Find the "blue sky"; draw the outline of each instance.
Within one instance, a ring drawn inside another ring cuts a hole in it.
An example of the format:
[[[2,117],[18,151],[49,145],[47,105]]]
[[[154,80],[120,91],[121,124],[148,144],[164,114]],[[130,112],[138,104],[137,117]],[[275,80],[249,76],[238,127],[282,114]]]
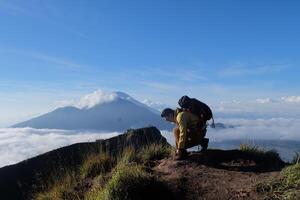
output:
[[[241,1],[235,0],[219,1],[209,0],[169,1],[165,0],[155,1],[138,0],[126,1],[93,1],[77,0],[71,1],[51,0],[0,0],[0,127],[53,109],[57,101],[80,98],[80,96],[98,89],[126,92],[140,100],[147,99],[173,105],[182,94],[189,94],[211,103],[227,100],[244,100],[260,98],[279,98],[283,96],[298,96],[300,90],[299,69],[300,31],[300,2],[293,0],[282,1],[276,0],[263,0]]]

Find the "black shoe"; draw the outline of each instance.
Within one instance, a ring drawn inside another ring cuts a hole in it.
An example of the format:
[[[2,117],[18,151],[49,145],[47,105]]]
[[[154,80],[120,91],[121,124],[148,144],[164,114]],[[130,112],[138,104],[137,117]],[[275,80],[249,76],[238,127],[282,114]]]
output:
[[[205,152],[206,151],[208,147],[209,139],[208,138],[204,138],[203,140],[202,138],[201,144],[201,148],[202,146],[201,152]]]

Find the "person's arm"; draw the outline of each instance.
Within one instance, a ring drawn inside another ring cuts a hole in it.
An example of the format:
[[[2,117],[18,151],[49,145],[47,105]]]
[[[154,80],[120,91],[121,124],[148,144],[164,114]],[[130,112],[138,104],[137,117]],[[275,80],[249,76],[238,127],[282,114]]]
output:
[[[183,112],[178,114],[176,119],[177,119],[179,129],[180,133],[179,136],[178,149],[185,149],[185,145],[187,133],[187,117],[185,113]]]

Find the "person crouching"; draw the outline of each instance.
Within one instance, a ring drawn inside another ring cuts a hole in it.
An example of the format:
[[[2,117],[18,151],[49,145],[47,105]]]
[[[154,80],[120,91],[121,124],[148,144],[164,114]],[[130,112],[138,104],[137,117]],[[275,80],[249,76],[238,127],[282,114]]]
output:
[[[204,138],[206,134],[206,126],[203,126],[198,116],[192,113],[182,109],[178,108],[174,110],[170,108],[167,108],[162,111],[161,116],[167,121],[176,124],[175,128],[172,130],[175,138],[176,152],[175,160],[182,160],[187,158],[187,149],[197,145],[202,145],[202,150],[200,151],[204,151],[207,149],[209,140],[206,138]]]

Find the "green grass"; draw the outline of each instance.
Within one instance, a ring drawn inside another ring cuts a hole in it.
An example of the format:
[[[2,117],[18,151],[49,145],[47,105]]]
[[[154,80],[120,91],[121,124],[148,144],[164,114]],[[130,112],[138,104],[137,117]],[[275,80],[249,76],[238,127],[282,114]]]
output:
[[[101,192],[100,190],[100,194],[98,197],[99,199],[104,200],[119,200],[132,199],[132,197],[136,191],[137,187],[142,185],[146,183],[150,180],[150,177],[140,165],[136,164],[127,165],[125,164],[120,164],[115,170],[115,172],[111,179],[106,186]]]
[[[79,195],[75,192],[73,191],[72,190],[76,184],[76,177],[74,173],[72,172],[65,174],[62,180],[53,177],[53,179],[57,179],[59,181],[57,181],[43,192],[40,192],[34,195],[33,199],[38,200],[59,200],[63,199],[68,200],[74,199],[75,200],[80,199]]]
[[[265,165],[270,165],[279,166],[283,165],[283,162],[280,157],[277,151],[275,150],[266,150],[256,145],[254,145],[245,143],[240,145],[240,151],[244,152],[248,155],[246,156],[252,159],[258,163],[262,163]]]
[[[169,190],[165,185],[158,181],[155,177],[145,170],[144,166],[140,164],[134,163],[128,164],[121,163],[116,167],[110,180],[103,189],[99,190],[94,190],[87,193],[86,200],[121,200],[142,199],[144,200],[153,199],[154,196],[159,196],[164,199],[171,199],[171,194]]]
[[[138,151],[130,147],[125,149],[117,156],[111,157],[103,153],[88,155],[84,162],[74,171],[65,170],[65,175],[53,176],[51,179],[51,183],[47,183],[42,192],[38,192],[35,194],[33,199],[40,200],[56,200],[60,199],[71,200],[83,199],[90,200],[98,199],[102,200],[127,199],[147,199],[147,196],[143,197],[140,195],[148,194],[151,189],[155,192],[162,190],[167,191],[167,189],[153,177],[145,167],[145,163],[148,161],[158,160],[169,156],[172,151],[172,147],[159,145],[150,145]],[[92,187],[83,188],[83,183],[87,180],[92,180],[93,182]],[[139,193],[143,190],[143,194]]]
[[[292,160],[292,164],[295,164],[300,163],[300,154],[297,152],[295,152],[295,154]]]
[[[257,186],[257,191],[263,194],[264,195],[264,199],[293,200],[299,200],[300,198],[300,164],[297,163],[287,167],[282,170],[279,178],[276,178],[268,182],[260,183]]]
[[[80,167],[76,170],[72,170],[66,171],[64,175],[59,174],[55,176],[56,172],[53,172],[50,178],[51,182],[44,184],[49,186],[43,188],[43,192],[38,192],[33,195],[33,199],[40,200],[75,200],[80,199],[84,196],[85,190],[76,190],[75,187],[82,187],[82,183],[88,178],[94,178],[110,171],[116,163],[109,156],[103,153],[93,154],[88,156]]]
[[[164,145],[166,146],[164,146],[155,144],[148,146],[144,148],[139,152],[139,156],[142,162],[158,160],[160,160],[164,158],[169,157],[174,150],[173,147]]]
[[[85,161],[80,168],[80,174],[81,178],[94,177],[103,173],[109,172],[112,168],[114,164],[114,160],[111,159],[108,155],[104,154],[93,154],[95,155],[90,155]]]

